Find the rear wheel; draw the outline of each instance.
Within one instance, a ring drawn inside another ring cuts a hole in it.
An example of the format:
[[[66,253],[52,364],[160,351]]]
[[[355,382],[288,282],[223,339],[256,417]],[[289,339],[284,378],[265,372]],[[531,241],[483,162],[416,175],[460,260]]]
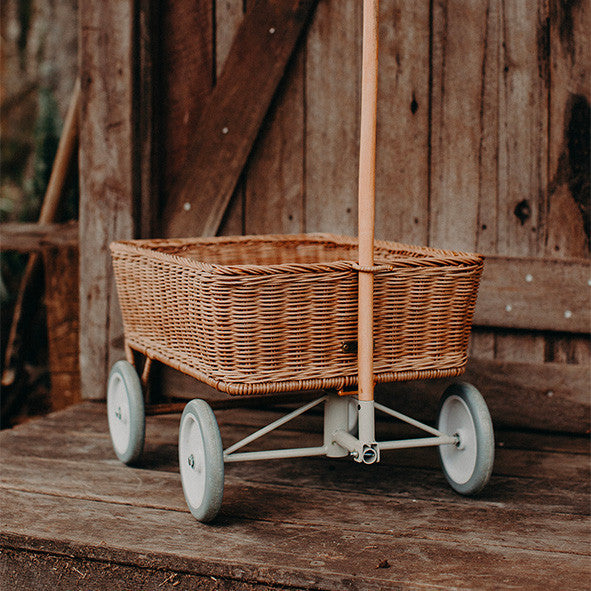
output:
[[[442,397],[440,405],[438,428],[444,433],[457,438],[456,445],[439,445],[439,453],[444,474],[451,487],[459,493],[465,495],[471,495],[480,492],[489,481],[494,463],[494,433],[489,410],[481,394],[475,387],[465,383],[456,383],[447,388]]]
[[[179,435],[179,463],[181,478],[185,499],[191,512],[196,519],[203,522],[208,522],[214,519],[221,508],[224,484],[224,465],[222,441],[215,416],[209,405],[204,400],[194,399],[187,404],[182,414]]]
[[[118,459],[127,464],[132,464],[139,461],[144,447],[145,431],[145,415],[143,394],[140,380],[134,368],[129,362],[122,360],[114,364],[109,377],[107,393],[107,408],[109,428],[113,447]]]

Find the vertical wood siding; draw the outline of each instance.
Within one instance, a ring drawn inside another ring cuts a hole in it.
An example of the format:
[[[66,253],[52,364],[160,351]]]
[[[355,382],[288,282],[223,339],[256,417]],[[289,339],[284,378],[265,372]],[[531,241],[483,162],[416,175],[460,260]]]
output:
[[[589,257],[589,127],[591,88],[591,9],[588,2],[558,0],[381,0],[376,237],[504,256]],[[307,34],[292,58],[220,228],[222,234],[316,231],[356,234],[357,221],[357,182],[361,24],[360,0],[320,0]],[[159,58],[154,77],[160,99],[157,114],[162,144],[160,201],[152,204],[158,213],[179,171],[186,165],[186,151],[201,105],[222,69],[237,28],[253,0],[168,0],[160,6]],[[588,363],[591,351],[588,337],[562,333],[477,329],[472,340],[472,354],[481,358],[529,362]],[[102,68],[84,48],[93,32],[83,30],[82,68]],[[81,224],[100,235],[100,215]],[[87,342],[87,349],[103,356],[106,342]],[[129,235],[131,221],[127,213],[117,221]],[[110,305],[106,292],[90,306]],[[106,200],[117,185],[111,183],[102,195]],[[91,174],[86,176],[89,190],[96,191]],[[96,18],[89,12],[85,20],[90,26]],[[87,114],[87,129],[96,115]]]

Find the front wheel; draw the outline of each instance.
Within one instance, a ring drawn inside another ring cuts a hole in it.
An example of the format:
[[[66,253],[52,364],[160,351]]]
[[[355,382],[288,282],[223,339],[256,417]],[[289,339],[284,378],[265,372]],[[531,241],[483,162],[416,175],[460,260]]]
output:
[[[114,364],[109,377],[107,393],[107,404],[108,422],[113,448],[119,460],[127,464],[136,463],[140,458],[144,447],[145,431],[145,414],[143,393],[140,380],[134,368],[129,362],[122,360]]]
[[[448,387],[442,396],[439,413],[438,429],[444,433],[457,438],[456,445],[439,445],[439,453],[444,474],[451,487],[457,492],[464,495],[471,495],[480,492],[489,481],[492,471],[494,459],[494,433],[489,410],[481,394],[475,387],[465,383],[457,383]]]
[[[204,400],[196,399],[191,401],[186,405],[182,415],[179,434],[179,465],[183,490],[186,502],[191,512],[196,519],[202,522],[208,522],[214,519],[219,512],[222,502],[224,483],[224,465],[222,441],[215,416],[210,406]]]

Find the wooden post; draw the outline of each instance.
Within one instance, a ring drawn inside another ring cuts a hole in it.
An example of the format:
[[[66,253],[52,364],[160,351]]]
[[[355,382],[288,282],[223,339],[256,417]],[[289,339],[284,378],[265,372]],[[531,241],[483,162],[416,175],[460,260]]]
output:
[[[373,266],[374,231],[375,223],[375,164],[376,142],[378,37],[378,0],[364,0],[363,31],[363,52],[360,144],[359,179],[359,264],[361,269]],[[373,273],[360,271],[359,276],[358,348],[359,400],[366,401],[373,401]]]
[[[79,303],[76,291],[78,287],[79,269],[78,245],[75,239],[69,244],[45,247],[42,251],[45,274],[45,299],[47,314],[48,349],[51,377],[51,392],[50,407],[52,411],[63,409],[80,400],[79,339]]]
[[[134,3],[111,0],[88,0],[80,4],[81,114],[80,123],[80,361],[82,394],[84,398],[100,398],[104,396],[109,367],[116,359],[123,358],[123,332],[110,259],[109,244],[112,240],[133,238],[136,233],[135,219],[139,219],[135,206],[139,199],[139,181],[135,177],[137,162],[133,154],[136,123],[134,108],[134,74],[132,63],[135,53],[134,37],[136,24]]]

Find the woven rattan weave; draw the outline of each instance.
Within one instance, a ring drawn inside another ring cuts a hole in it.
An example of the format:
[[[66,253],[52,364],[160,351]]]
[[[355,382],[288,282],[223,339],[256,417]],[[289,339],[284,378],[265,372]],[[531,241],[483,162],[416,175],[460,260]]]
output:
[[[374,380],[381,382],[459,375],[465,366],[470,329],[483,263],[481,256],[385,242],[375,242],[375,266],[371,269],[359,269],[356,239],[323,234],[309,235],[277,235],[175,240],[139,240],[113,243],[111,247],[127,345],[134,349],[161,361],[230,394],[241,395],[351,386],[357,383],[357,293],[359,272],[374,272]]]

